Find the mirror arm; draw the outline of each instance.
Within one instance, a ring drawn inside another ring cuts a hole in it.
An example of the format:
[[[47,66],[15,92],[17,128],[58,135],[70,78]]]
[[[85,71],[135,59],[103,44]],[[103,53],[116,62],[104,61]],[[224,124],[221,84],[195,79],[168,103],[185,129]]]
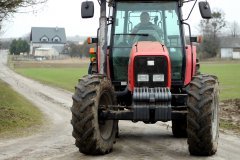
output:
[[[182,22],[181,20],[182,24],[184,24],[188,26],[189,32],[189,37],[192,37],[191,28],[191,26],[187,23],[182,20]],[[190,40],[190,44],[192,48],[192,42]]]
[[[182,21],[185,21],[189,19],[192,12],[195,7],[196,4],[198,0],[190,0],[188,1],[184,1],[183,3],[191,2],[191,1],[195,1],[193,6],[187,18]]]
[[[193,44],[190,39],[191,54],[192,63],[191,66],[192,64],[191,71],[191,77],[193,77],[193,59],[194,61],[193,56]],[[191,40],[192,35],[191,37],[192,33],[191,35],[191,26],[187,23],[183,21],[181,21],[183,25],[184,24],[187,25],[189,30],[189,36]]]
[[[100,6],[101,4],[101,0],[97,0],[99,4]]]
[[[194,1],[196,0],[186,0],[188,1],[183,1],[183,3],[186,3]]]

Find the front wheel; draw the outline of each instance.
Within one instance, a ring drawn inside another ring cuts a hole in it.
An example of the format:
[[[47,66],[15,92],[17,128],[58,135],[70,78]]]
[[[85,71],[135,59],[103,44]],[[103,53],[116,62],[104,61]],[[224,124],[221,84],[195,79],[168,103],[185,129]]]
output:
[[[75,89],[75,93],[73,96],[73,105],[71,109],[72,113],[72,122],[73,130],[72,134],[75,139],[76,145],[79,149],[79,151],[85,154],[95,155],[98,154],[104,154],[108,153],[112,150],[113,144],[115,141],[115,136],[117,132],[117,121],[113,120],[100,120],[98,116],[99,110],[110,110],[109,105],[114,105],[116,101],[113,88],[110,81],[106,78],[102,76],[98,75],[90,75],[83,77],[78,84]]]
[[[200,75],[195,76],[190,84],[188,92],[187,107],[188,107],[187,124],[188,141],[190,154],[194,155],[209,156],[215,154],[217,150],[219,133],[219,100],[218,102],[219,90],[217,77],[208,75]]]

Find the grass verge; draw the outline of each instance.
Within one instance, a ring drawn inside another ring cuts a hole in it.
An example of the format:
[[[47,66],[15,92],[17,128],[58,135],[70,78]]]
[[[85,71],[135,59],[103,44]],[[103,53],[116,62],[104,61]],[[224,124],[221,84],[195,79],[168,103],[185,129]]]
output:
[[[225,100],[220,103],[221,112],[220,113],[220,127],[224,130],[231,130],[232,132],[237,134],[240,135],[240,103],[240,99],[232,99],[230,100]]]
[[[28,101],[22,96],[17,93],[11,89],[9,85],[4,82],[0,80],[0,133],[0,137],[10,137],[24,134],[28,133],[24,130],[30,127],[36,127],[42,124],[43,120],[43,116],[41,112],[31,103]]]
[[[59,87],[70,91],[74,91],[74,87],[77,83],[77,80],[82,77],[82,76],[87,74],[87,67],[82,67],[84,68],[17,68],[16,71],[17,72],[25,76],[41,82],[46,84],[50,84],[50,85]]]
[[[238,61],[234,61],[231,63],[222,63],[224,62],[218,63],[201,63],[201,72],[215,75],[219,78],[220,86],[220,99],[223,100],[239,98],[240,96],[240,62]]]

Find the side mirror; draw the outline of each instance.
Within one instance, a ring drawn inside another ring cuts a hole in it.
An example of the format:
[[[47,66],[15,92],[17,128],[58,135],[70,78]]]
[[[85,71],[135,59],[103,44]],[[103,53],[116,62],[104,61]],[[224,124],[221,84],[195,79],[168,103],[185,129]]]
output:
[[[211,19],[212,17],[212,15],[209,3],[207,2],[199,2],[199,8],[202,18],[207,19]]]
[[[82,2],[81,9],[81,14],[82,18],[92,18],[94,15],[94,3],[91,1],[85,1],[87,2]]]

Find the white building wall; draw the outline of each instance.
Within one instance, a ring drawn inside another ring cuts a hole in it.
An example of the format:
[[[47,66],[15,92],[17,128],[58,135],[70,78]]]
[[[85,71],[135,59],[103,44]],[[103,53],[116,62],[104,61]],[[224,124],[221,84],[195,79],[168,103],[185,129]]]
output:
[[[233,56],[233,49],[231,48],[221,48],[221,58],[232,58]]]
[[[233,54],[232,58],[235,59],[240,59],[240,52],[233,52]]]
[[[30,54],[35,54],[33,53],[34,51],[34,47],[35,49],[38,48],[54,48],[58,53],[58,54],[63,51],[65,45],[63,44],[52,44],[38,43],[31,43],[31,45],[30,50],[31,50]]]
[[[35,51],[35,56],[48,57],[59,56],[59,53],[53,48],[37,48]]]

